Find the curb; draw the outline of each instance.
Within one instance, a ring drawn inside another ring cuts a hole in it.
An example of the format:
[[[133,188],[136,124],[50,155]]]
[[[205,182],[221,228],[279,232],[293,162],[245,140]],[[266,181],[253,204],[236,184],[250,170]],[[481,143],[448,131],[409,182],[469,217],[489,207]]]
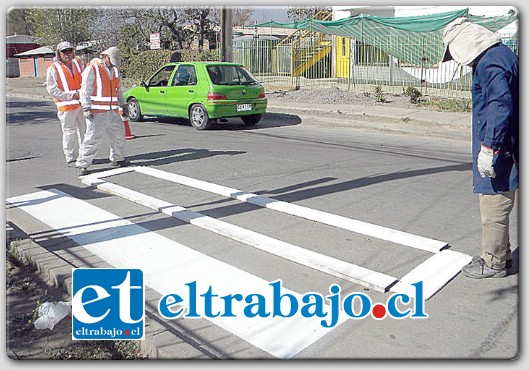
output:
[[[139,344],[142,353],[152,359],[172,359],[177,358],[182,359],[223,359],[222,355],[215,352],[215,350],[183,330],[178,330],[174,327],[163,322],[157,315],[157,293],[149,288],[145,288],[145,337]],[[36,242],[13,222],[6,219],[6,248],[19,255],[33,267],[46,284],[63,289],[71,298],[72,294],[72,268],[76,267],[43,247]],[[175,337],[179,339],[175,342]]]
[[[6,243],[8,249],[12,249],[26,260],[48,284],[62,288],[67,294],[71,296],[71,269],[75,266],[59,258],[51,252],[38,244],[34,240],[11,221],[6,220]]]
[[[368,112],[371,107],[359,106],[333,106],[333,110],[328,107],[314,106],[306,108],[289,106],[282,104],[277,104],[269,101],[267,112],[271,113],[303,115],[303,124],[325,127],[345,127],[396,134],[406,134],[463,140],[467,141],[471,140],[471,119],[469,115],[454,113],[447,120],[446,113],[401,109],[395,114]],[[439,120],[431,118],[440,114],[444,115],[443,123]]]
[[[40,95],[24,93],[11,92],[7,91],[9,92],[6,92],[6,97],[14,97],[31,99],[40,100],[49,100],[50,102],[52,101],[49,95]]]

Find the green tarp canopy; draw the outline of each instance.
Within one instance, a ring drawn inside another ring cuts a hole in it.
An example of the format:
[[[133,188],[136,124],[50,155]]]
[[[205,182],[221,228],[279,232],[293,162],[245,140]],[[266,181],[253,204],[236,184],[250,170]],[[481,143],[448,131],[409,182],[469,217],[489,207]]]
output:
[[[296,29],[335,35],[350,38],[361,44],[372,45],[399,59],[401,63],[429,66],[437,64],[441,58],[444,48],[442,40],[442,33],[445,26],[458,17],[467,17],[470,21],[481,25],[494,32],[495,32],[518,19],[517,14],[493,17],[486,17],[470,15],[467,9],[428,15],[401,17],[380,17],[361,14],[356,16],[333,21],[324,21],[312,19],[287,23],[276,22],[272,21],[253,25],[247,27],[267,27]]]

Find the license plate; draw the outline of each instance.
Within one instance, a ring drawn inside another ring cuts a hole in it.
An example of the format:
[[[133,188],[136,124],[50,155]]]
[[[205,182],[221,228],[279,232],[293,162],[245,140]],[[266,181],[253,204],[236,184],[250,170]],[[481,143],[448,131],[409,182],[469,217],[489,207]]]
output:
[[[237,107],[237,111],[240,112],[247,111],[251,111],[252,109],[252,104],[238,104]]]

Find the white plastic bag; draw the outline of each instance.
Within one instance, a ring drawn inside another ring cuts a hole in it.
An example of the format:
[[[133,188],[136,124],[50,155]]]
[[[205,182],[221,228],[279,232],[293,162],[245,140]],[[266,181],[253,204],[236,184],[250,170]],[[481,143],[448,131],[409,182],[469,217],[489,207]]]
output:
[[[62,302],[54,303],[50,302],[46,302],[39,306],[38,311],[38,319],[34,323],[35,329],[48,329],[53,330],[54,326],[61,320],[69,314],[71,310],[71,302]]]

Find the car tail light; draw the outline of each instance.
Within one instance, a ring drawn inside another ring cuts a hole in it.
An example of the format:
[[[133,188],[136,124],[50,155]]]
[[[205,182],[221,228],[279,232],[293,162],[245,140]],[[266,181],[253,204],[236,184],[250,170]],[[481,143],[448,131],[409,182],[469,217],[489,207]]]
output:
[[[225,100],[228,98],[224,95],[219,93],[212,92],[208,92],[207,99],[210,100]]]
[[[266,96],[265,92],[263,91],[259,93],[258,98],[265,98]]]

